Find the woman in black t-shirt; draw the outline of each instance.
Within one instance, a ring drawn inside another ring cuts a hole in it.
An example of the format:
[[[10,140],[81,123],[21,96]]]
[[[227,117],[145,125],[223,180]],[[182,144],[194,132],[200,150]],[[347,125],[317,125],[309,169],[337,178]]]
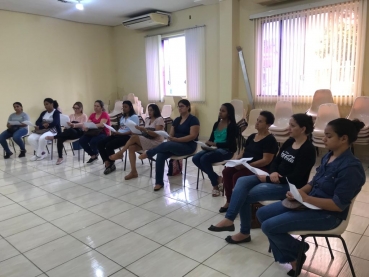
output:
[[[299,189],[306,184],[311,170],[315,162],[315,149],[308,137],[313,130],[313,122],[312,117],[305,114],[294,114],[290,120],[289,125],[290,138],[283,144],[276,158],[270,167],[269,172],[271,172],[270,176],[265,176],[258,175],[243,177],[239,178],[234,189],[231,201],[224,219],[214,226],[212,224],[208,230],[216,232],[227,231],[234,231],[235,227],[233,223],[239,212],[240,214],[241,224],[241,228],[240,232],[232,236],[226,238],[227,243],[236,244],[251,241],[250,231],[251,225],[251,204],[260,201],[284,199],[286,194],[289,189],[288,181],[293,184]]]
[[[248,162],[251,166],[258,168],[264,171],[268,171],[269,166],[278,150],[278,144],[274,136],[269,133],[269,128],[274,122],[274,115],[268,111],[262,111],[258,117],[255,126],[258,132],[249,136],[244,146],[244,152],[237,158],[254,158]],[[228,167],[223,170],[223,183],[227,201],[225,205],[220,208],[219,212],[222,213],[227,211],[231,198],[233,189],[239,177],[254,175],[251,171],[242,165],[234,167]]]

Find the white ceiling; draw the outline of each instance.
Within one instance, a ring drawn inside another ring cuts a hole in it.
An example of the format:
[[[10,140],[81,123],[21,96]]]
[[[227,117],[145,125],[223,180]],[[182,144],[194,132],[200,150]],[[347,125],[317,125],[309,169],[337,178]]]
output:
[[[155,10],[168,12],[172,12],[196,6],[201,5],[203,1],[195,2],[192,0],[81,0],[84,6],[84,11],[80,11],[75,8],[76,0],[67,0],[74,4],[58,2],[57,0],[0,0],[0,10],[4,10],[20,12],[45,16],[78,22],[112,26],[116,26],[121,24],[123,20],[136,15]]]

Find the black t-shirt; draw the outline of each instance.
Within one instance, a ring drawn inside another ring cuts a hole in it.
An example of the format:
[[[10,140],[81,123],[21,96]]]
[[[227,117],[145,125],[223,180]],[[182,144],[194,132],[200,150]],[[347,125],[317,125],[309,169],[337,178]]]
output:
[[[278,151],[278,144],[275,138],[272,134],[270,134],[261,140],[257,142],[254,141],[256,134],[251,134],[246,141],[245,146],[245,150],[243,156],[243,158],[248,158],[252,157],[254,159],[248,163],[254,162],[263,158],[263,154],[266,153],[274,154],[275,155]]]
[[[181,117],[177,117],[174,121],[172,125],[174,128],[175,132],[174,137],[179,138],[187,136],[190,134],[190,128],[193,126],[200,125],[199,121],[196,117],[191,114],[190,114],[185,121],[181,124],[180,125],[181,119]],[[193,140],[196,141],[198,140],[198,136],[197,138]]]
[[[292,146],[289,146],[281,152],[281,162],[279,163],[277,171],[280,175],[285,176],[291,173],[291,169],[293,169],[293,164],[294,166],[296,156],[299,149],[293,149]]]

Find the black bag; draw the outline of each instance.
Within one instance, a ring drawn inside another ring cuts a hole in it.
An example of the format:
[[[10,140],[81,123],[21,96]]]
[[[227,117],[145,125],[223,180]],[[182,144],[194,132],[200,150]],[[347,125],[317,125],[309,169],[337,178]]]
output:
[[[182,174],[182,168],[183,160],[176,160],[170,159],[169,163],[168,172],[167,176],[175,176],[181,174]]]
[[[7,130],[8,133],[13,134],[21,128],[20,126],[15,125],[11,125]]]
[[[88,129],[88,130],[84,132],[84,135],[91,137],[94,137],[99,135],[103,132],[103,128],[100,128],[96,129]]]
[[[251,229],[254,229],[261,228],[261,224],[258,219],[256,215],[257,210],[262,207],[263,207],[263,205],[259,203],[252,203],[251,206],[251,211],[252,215],[251,220]]]
[[[144,137],[149,139],[153,139],[155,138],[151,136],[146,132],[142,132],[142,136],[144,136]],[[150,131],[154,131],[157,129],[153,128],[147,127],[149,128],[144,128]]]

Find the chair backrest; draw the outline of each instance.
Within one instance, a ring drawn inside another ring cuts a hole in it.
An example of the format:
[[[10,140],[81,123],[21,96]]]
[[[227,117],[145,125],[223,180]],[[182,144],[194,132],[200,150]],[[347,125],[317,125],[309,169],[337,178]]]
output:
[[[132,104],[136,103],[135,102],[135,97],[133,93],[129,93],[127,96],[127,99],[125,100],[131,101]]]
[[[362,96],[356,98],[349,114],[347,118],[351,120],[356,119],[358,119],[365,123],[365,128],[369,126],[369,96]]]
[[[115,102],[114,111],[118,112],[122,112],[122,107],[123,101],[118,100]]]
[[[232,106],[233,105],[235,110],[236,122],[239,122],[244,116],[245,111],[243,102],[242,100],[234,99],[231,102]]]
[[[164,105],[162,109],[161,114],[163,118],[167,118],[171,116],[172,110],[172,106],[170,105]]]
[[[324,130],[327,124],[331,121],[340,117],[340,115],[339,110],[337,105],[333,103],[326,103],[328,104],[323,104],[319,106],[319,107],[315,124],[315,128],[320,130]]]
[[[67,127],[67,122],[70,122],[70,120],[69,116],[62,114],[60,114],[60,125],[65,127],[66,125]]]
[[[320,105],[322,104],[329,103],[334,103],[332,94],[330,90],[328,89],[321,89],[316,91],[315,91],[310,109],[309,110],[314,113],[317,113]]]
[[[275,112],[274,117],[275,115],[275,121],[274,125],[279,126],[287,126],[289,125],[289,121],[291,117],[293,114],[292,106],[292,102],[290,101],[283,100],[277,102],[275,108]]]
[[[256,128],[253,126],[255,126],[258,116],[259,116],[261,111],[263,110],[261,109],[253,109],[250,111],[248,123],[248,128]]]

